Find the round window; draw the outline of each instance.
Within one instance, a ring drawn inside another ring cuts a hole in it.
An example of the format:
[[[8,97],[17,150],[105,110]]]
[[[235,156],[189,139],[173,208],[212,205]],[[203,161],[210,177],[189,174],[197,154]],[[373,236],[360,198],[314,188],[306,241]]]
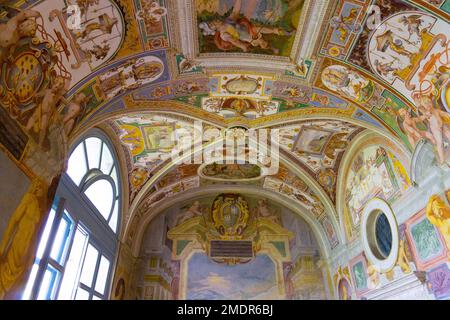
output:
[[[377,218],[375,224],[375,235],[376,243],[380,253],[384,258],[388,257],[391,251],[392,247],[392,234],[388,219],[384,213],[380,213]]]
[[[378,259],[382,260],[386,259],[389,255],[391,251],[392,247],[392,233],[390,225],[388,220],[385,214],[377,209],[369,213],[370,216],[366,225],[366,234],[368,239],[368,243],[370,248],[372,252]]]
[[[397,258],[398,248],[398,236],[397,223],[394,214],[388,204],[381,199],[375,198],[368,202],[364,210],[362,220],[362,239],[364,250],[369,261],[382,272],[389,271],[395,264]]]

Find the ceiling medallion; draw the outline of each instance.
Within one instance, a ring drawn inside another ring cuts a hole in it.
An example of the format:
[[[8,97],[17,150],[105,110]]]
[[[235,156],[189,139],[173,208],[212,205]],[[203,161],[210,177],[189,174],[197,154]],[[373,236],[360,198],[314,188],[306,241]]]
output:
[[[222,86],[226,91],[231,94],[241,95],[250,94],[255,92],[262,87],[261,82],[263,78],[259,77],[257,79],[249,77],[245,75],[240,76],[229,80]],[[223,80],[228,80],[225,76]]]

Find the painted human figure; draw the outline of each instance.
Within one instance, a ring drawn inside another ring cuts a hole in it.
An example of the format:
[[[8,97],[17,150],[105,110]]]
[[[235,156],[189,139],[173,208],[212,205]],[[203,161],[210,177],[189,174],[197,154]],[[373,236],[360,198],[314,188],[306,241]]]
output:
[[[0,245],[0,299],[4,299],[8,295],[14,294],[13,290],[17,283],[21,281],[25,272],[34,258],[35,243],[37,243],[37,229],[41,221],[45,210],[46,194],[47,189],[44,183],[38,180],[32,182],[28,191],[11,217]]]
[[[403,119],[402,125],[407,137],[410,144],[414,148],[421,138],[425,138],[429,139],[434,145],[435,139],[429,132],[420,130],[417,126],[417,123],[424,121],[427,118],[424,116],[416,117],[412,117],[410,113],[405,109],[399,109],[398,113]]]
[[[415,98],[419,109],[428,120],[429,124],[429,130],[433,138],[429,139],[435,144],[437,150],[439,161],[441,164],[445,162],[444,136],[449,143],[450,141],[450,115],[445,112],[438,109],[433,106],[433,102],[430,96],[426,95],[422,95]]]
[[[82,110],[85,106],[92,96],[87,96],[83,93],[78,93],[66,107],[66,112],[62,120],[64,127],[65,134],[68,136],[72,131],[76,121],[76,118],[81,114]]]
[[[361,101],[366,98],[364,98],[364,90],[369,84],[370,86],[370,81],[363,77],[358,74],[358,73],[341,66],[329,66],[323,70],[322,75],[322,81],[327,87],[344,95]]]
[[[178,224],[180,224],[189,219],[193,218],[197,216],[202,216],[203,214],[201,208],[200,202],[198,201],[194,201],[194,202],[191,206],[183,215],[179,220]]]
[[[56,76],[52,79],[50,87],[46,89],[42,92],[37,94],[38,102],[34,112],[27,122],[26,129],[29,132],[35,131],[39,131],[39,136],[38,143],[42,146],[44,142],[51,119],[56,109],[59,102],[68,88],[68,85],[70,81],[60,76]]]
[[[393,72],[397,70],[396,69],[392,67],[393,62],[384,63],[380,62],[377,58],[374,63],[376,69],[379,74],[383,76],[387,76]]]
[[[22,11],[15,16],[10,19],[5,23],[0,25],[0,64],[8,56],[10,52],[17,44],[21,38],[28,37],[32,37],[35,35],[37,28],[37,24],[35,18],[42,16],[39,12],[31,10],[26,10]]]
[[[261,199],[263,200],[258,200],[258,206],[256,209],[256,216],[266,218],[274,222],[278,223],[278,218],[270,209],[268,205],[268,203],[266,199]]]
[[[107,14],[103,14],[99,16],[98,17],[98,21],[94,21],[87,24],[82,31],[77,33],[76,36],[77,39],[81,38],[82,39],[86,39],[87,37],[91,37],[91,34],[96,31],[100,31],[103,34],[111,34],[114,24],[115,26],[118,22],[118,18],[114,17],[112,18]]]
[[[227,51],[232,49],[235,47],[240,49],[245,52],[249,51],[251,47],[259,47],[263,49],[271,49],[275,54],[279,53],[277,49],[270,46],[268,42],[262,37],[265,34],[288,35],[282,28],[263,26],[257,26],[253,24],[247,16],[241,16],[241,12],[242,0],[236,0],[234,4],[232,14],[224,21],[217,19],[207,23],[203,22],[199,24],[199,27],[202,31],[204,35],[214,35],[214,43],[219,49]]]

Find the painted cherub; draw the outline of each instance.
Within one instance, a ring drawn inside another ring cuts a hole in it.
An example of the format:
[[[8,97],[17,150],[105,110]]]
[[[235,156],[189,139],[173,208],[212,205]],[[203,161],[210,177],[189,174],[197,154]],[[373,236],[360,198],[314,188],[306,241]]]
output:
[[[51,119],[58,104],[67,90],[70,82],[69,80],[61,76],[54,76],[49,87],[36,95],[37,104],[35,108],[34,112],[27,122],[26,129],[29,132],[39,132],[39,137],[38,142],[41,147],[43,145]]]
[[[39,12],[31,10],[25,10],[20,12],[5,23],[0,25],[0,63],[4,62],[3,61],[15,47],[21,38],[28,37],[34,37],[37,29],[37,24],[35,18],[42,16]]]

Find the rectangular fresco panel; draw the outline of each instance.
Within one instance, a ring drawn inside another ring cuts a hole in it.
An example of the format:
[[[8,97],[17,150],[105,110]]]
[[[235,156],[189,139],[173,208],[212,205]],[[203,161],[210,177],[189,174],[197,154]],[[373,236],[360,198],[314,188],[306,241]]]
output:
[[[288,57],[292,49],[298,24],[305,0],[196,0],[197,22],[200,53],[240,52],[281,56]]]
[[[431,270],[427,274],[427,278],[432,291],[437,299],[446,299],[450,298],[450,271],[448,265],[445,263]]]
[[[279,299],[275,268],[275,266],[271,259],[266,255],[258,255],[251,263],[232,265],[219,264],[212,261],[204,254],[198,254],[192,256],[188,263],[188,273],[187,300],[216,300],[223,299],[228,300],[267,299]]]
[[[419,257],[422,262],[425,262],[430,260],[441,254],[442,249],[442,245],[439,239],[439,237],[435,228],[429,221],[427,218],[424,218],[417,223],[411,226],[411,234]]]
[[[339,18],[335,18],[335,20],[331,23],[335,25],[331,37],[330,42],[339,45],[345,45],[350,36],[352,32],[357,31],[357,27],[356,20],[361,10],[361,6],[348,2],[344,2],[342,9],[339,15]]]
[[[143,126],[144,135],[147,149],[153,151],[162,149],[165,150],[170,150],[174,147],[175,143],[173,139],[174,129],[175,131],[174,125],[154,125],[150,126]]]
[[[353,267],[352,269],[354,276],[356,288],[360,290],[367,288],[367,280],[364,268],[363,262],[362,261],[358,261]]]
[[[310,126],[303,126],[294,147],[294,151],[299,151],[304,152],[310,154],[315,154],[320,155],[330,139],[333,132],[328,130],[321,129],[320,127]]]

